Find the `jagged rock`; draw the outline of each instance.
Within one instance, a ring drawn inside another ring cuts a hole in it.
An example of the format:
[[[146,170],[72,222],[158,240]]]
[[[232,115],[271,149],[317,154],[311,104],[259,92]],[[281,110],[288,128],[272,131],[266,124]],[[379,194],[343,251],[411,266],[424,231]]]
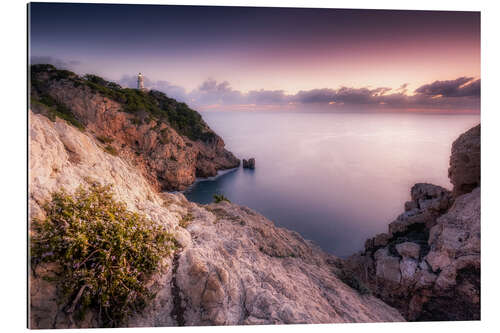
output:
[[[375,237],[366,241],[364,252],[349,257],[344,264],[376,295],[399,310],[408,320],[480,320],[480,204],[479,169],[479,127],[470,130],[455,141],[450,164],[450,178],[455,186],[453,194],[444,188],[430,184],[417,184],[411,188],[411,201],[405,203],[405,212],[389,225],[390,237],[381,242],[381,248],[375,247]],[[471,192],[470,186],[477,186]],[[461,195],[465,191],[469,192]]]
[[[97,144],[110,151],[114,152],[133,164],[152,185],[158,190],[182,190],[194,182],[197,177],[215,176],[220,169],[229,169],[239,166],[240,161],[230,152],[225,149],[224,141],[217,135],[200,119],[200,125],[209,139],[205,140],[198,139],[194,140],[182,135],[167,122],[152,117],[146,113],[127,113],[123,104],[102,95],[83,84],[77,84],[69,79],[52,78],[49,72],[36,73],[33,79],[42,82],[46,87],[45,93],[55,100],[64,105],[84,124],[87,132],[93,134],[97,139]],[[44,106],[38,103],[33,103],[33,112],[45,114]],[[36,89],[32,89],[33,97],[36,98]],[[66,146],[70,152],[72,147]]]
[[[246,324],[313,323],[404,321],[398,311],[372,295],[363,295],[341,280],[343,270],[340,259],[326,253],[310,242],[303,239],[298,233],[279,228],[263,216],[247,208],[226,202],[204,206],[188,202],[182,194],[156,193],[139,170],[122,159],[104,152],[92,134],[80,131],[61,120],[54,122],[41,115],[30,112],[30,152],[29,196],[30,218],[44,214],[40,206],[48,198],[50,193],[62,187],[71,192],[89,177],[103,183],[111,183],[117,199],[126,203],[129,209],[145,214],[149,218],[168,227],[175,236],[180,247],[174,256],[164,259],[159,269],[146,285],[157,295],[142,312],[134,313],[129,317],[128,326],[227,325]],[[97,313],[90,311],[82,321],[72,318],[64,312],[65,304],[58,304],[57,285],[41,278],[56,268],[39,266],[37,271],[30,274],[30,328],[71,328],[100,326]],[[189,213],[193,217],[183,228],[178,223]],[[74,153],[80,158],[71,158]]]
[[[386,246],[391,237],[391,235],[384,233],[379,233],[381,234],[377,234],[374,238],[368,239],[365,243],[365,250],[368,251],[375,251],[381,247],[382,247]]]
[[[247,160],[245,159],[243,159],[243,168],[251,169],[255,169],[255,158],[251,158]]]
[[[431,228],[435,223],[436,219],[440,214],[448,209],[452,202],[451,192],[442,187],[435,185],[424,183],[418,183],[413,186],[411,190],[411,201],[405,203],[405,212],[400,215],[396,220],[389,224],[389,233],[392,235],[401,234],[413,229]]]
[[[401,280],[400,261],[398,257],[395,257],[389,254],[388,248],[383,248],[376,251],[374,256],[376,264],[376,277],[384,280],[393,282],[398,284]]]
[[[418,263],[416,260],[408,258],[403,258],[400,262],[400,269],[402,280],[408,281],[412,281],[414,278],[416,274],[418,267]]]
[[[455,197],[469,192],[480,185],[480,162],[481,158],[480,153],[481,132],[480,125],[478,125],[463,134],[456,140],[452,143],[452,151],[450,159],[450,166],[448,171],[448,175],[453,186],[453,193]]]
[[[429,240],[429,244],[431,249],[426,259],[434,272],[441,271],[438,279],[442,278],[439,288],[445,290],[457,284],[456,280],[458,272],[463,269],[468,268],[479,270],[480,266],[480,188],[477,188],[470,193],[458,197],[449,212],[438,219],[438,224],[431,229]]]
[[[415,259],[419,259],[420,251],[420,247],[418,244],[411,242],[403,242],[405,243],[400,243],[395,246],[398,253],[403,257],[405,257]]]

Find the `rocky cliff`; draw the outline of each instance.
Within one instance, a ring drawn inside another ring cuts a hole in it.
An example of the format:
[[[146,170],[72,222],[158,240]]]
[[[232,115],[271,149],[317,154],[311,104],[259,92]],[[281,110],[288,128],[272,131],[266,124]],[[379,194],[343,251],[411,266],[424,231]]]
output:
[[[231,168],[239,166],[240,161],[224,148],[224,141],[208,127],[197,112],[157,91],[144,92],[134,89],[125,89],[116,84],[93,75],[80,77],[71,72],[57,69],[50,65],[36,65],[31,67],[31,109],[36,113],[44,114],[52,119],[59,118],[65,119],[78,128],[95,137],[110,154],[115,154],[132,163],[157,190],[174,190],[183,189],[194,182],[196,177],[216,176],[217,170]]]
[[[350,257],[344,264],[350,270],[371,289],[373,293],[389,304],[399,309],[408,320],[480,320],[480,126],[478,125],[460,136],[453,144],[450,162],[449,175],[451,182],[454,186],[451,192],[441,187],[430,184],[417,184],[411,188],[411,201],[405,202],[405,211],[396,220],[389,224],[388,233],[380,234],[366,241],[365,250]]]
[[[123,153],[116,155],[109,153],[89,128],[104,126],[89,121],[87,129],[83,131],[59,118],[52,121],[46,116],[29,112],[29,219],[44,217],[43,205],[50,197],[50,193],[63,188],[70,192],[92,180],[105,184],[112,184],[115,197],[126,204],[128,209],[145,214],[151,220],[167,227],[175,237],[178,247],[175,255],[165,258],[155,274],[150,277],[146,286],[156,295],[143,311],[138,311],[129,316],[126,326],[155,326],[312,323],[404,321],[399,312],[365,291],[343,269],[339,259],[322,251],[316,246],[296,233],[278,227],[261,215],[247,208],[224,201],[218,204],[200,205],[187,201],[182,194],[159,193],[144,174],[144,169]],[[99,327],[103,325],[97,310],[90,311],[83,317],[76,317],[68,309],[69,304],[61,302],[59,284],[55,282],[60,271],[56,262],[31,266],[29,279],[30,295],[29,319],[31,328]],[[116,117],[127,117],[117,110]],[[77,301],[71,308],[80,307]]]
[[[238,165],[239,161],[224,148],[224,143],[201,119],[197,113],[158,92],[144,92],[123,88],[94,76],[79,77],[70,72],[57,70],[51,66],[32,67],[32,109],[29,113],[29,219],[43,219],[46,215],[44,205],[55,191],[64,189],[69,193],[92,182],[112,184],[114,197],[125,204],[129,210],[143,214],[152,221],[167,228],[175,239],[176,250],[173,255],[163,258],[156,271],[143,286],[156,296],[142,309],[129,314],[124,326],[157,326],[361,322],[418,320],[479,318],[479,221],[480,209],[478,128],[466,133],[453,145],[450,173],[455,188],[453,192],[431,184],[416,184],[403,214],[389,226],[389,233],[379,235],[367,241],[365,250],[344,261],[326,253],[294,232],[281,228],[253,210],[224,201],[208,205],[201,205],[187,201],[183,195],[160,192],[164,189],[178,189],[189,185],[195,177],[213,175],[217,170]],[[61,272],[57,262],[43,262],[30,267],[30,296],[29,319],[31,328],[99,327],[103,325],[100,309],[93,308],[82,316],[75,316],[73,310],[83,306],[76,296],[70,304],[62,300],[59,280]]]

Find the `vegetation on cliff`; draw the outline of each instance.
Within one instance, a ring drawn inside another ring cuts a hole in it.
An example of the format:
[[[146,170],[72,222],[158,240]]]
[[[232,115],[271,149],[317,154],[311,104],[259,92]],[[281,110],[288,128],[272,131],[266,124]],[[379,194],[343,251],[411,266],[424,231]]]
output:
[[[106,80],[98,76],[90,74],[81,77],[70,71],[58,69],[49,64],[31,65],[31,98],[32,102],[44,104],[48,107],[56,110],[51,113],[53,117],[57,116],[68,121],[75,126],[82,127],[78,120],[68,108],[54,100],[48,93],[49,87],[52,80],[67,80],[73,83],[74,87],[84,86],[90,88],[94,93],[98,93],[122,104],[124,112],[139,115],[146,112],[149,117],[167,122],[179,133],[186,136],[192,140],[200,140],[206,142],[213,140],[216,136],[203,121],[199,113],[191,109],[185,104],[168,97],[163,93],[155,90],[143,91],[136,89],[124,88],[117,84]]]
[[[55,262],[61,268],[56,280],[61,292],[59,296],[60,302],[67,305],[66,312],[74,315],[78,318],[83,318],[89,310],[93,310],[105,326],[121,326],[129,314],[141,310],[154,295],[148,290],[145,283],[151,275],[161,265],[161,261],[175,249],[175,241],[169,232],[162,226],[136,213],[129,211],[124,203],[115,201],[109,185],[103,186],[96,182],[90,182],[89,188],[80,187],[72,196],[63,190],[52,194],[52,200],[45,204],[44,209],[46,217],[42,220],[34,220],[32,225],[34,233],[31,239],[31,264],[35,265],[45,262]]]

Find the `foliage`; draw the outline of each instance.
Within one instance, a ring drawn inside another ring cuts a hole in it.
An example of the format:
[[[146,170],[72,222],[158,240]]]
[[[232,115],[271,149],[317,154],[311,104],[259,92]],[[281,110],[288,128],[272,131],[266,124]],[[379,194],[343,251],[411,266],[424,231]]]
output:
[[[39,79],[38,75],[42,73],[49,73],[51,78],[58,81],[64,79],[73,79],[77,77],[75,73],[65,70],[57,70],[53,65],[41,65],[35,65],[31,66],[31,97],[30,99],[32,108],[42,106],[48,118],[55,122],[56,117],[57,117],[67,121],[74,126],[83,131],[85,127],[67,106],[53,98],[48,92],[48,86],[46,81]]]
[[[31,89],[38,95],[46,93],[48,82],[53,79],[57,80],[66,79],[71,81],[75,87],[83,85],[88,87],[93,91],[116,101],[122,104],[124,111],[130,113],[138,115],[148,114],[154,119],[167,122],[179,133],[193,140],[200,140],[206,142],[212,142],[216,139],[216,135],[211,131],[203,120],[200,114],[183,103],[178,102],[174,99],[168,97],[163,93],[155,90],[147,91],[143,91],[136,89],[124,88],[117,84],[106,80],[96,75],[86,74],[82,78],[69,71],[59,70],[50,64],[31,65]],[[138,120],[138,125],[142,122]]]
[[[97,313],[102,324],[110,327],[122,325],[130,313],[142,310],[149,300],[154,297],[153,293],[145,287],[145,282],[158,267],[163,257],[168,256],[175,247],[175,241],[164,227],[153,222],[142,215],[129,211],[124,203],[115,201],[109,185],[103,186],[96,182],[91,182],[87,190],[81,186],[71,195],[63,190],[53,193],[51,201],[44,205],[46,216],[43,220],[34,220],[32,225],[34,233],[31,240],[31,261],[33,266],[43,262],[56,262],[62,269],[57,281],[61,291],[60,301],[69,305],[66,311],[82,319],[89,309]]]
[[[230,202],[230,200],[222,194],[214,194],[213,196],[215,204],[216,203],[221,203],[219,202],[225,201]]]
[[[186,228],[194,218],[192,214],[190,213],[186,214],[188,215],[183,216],[181,220],[179,221],[179,225],[184,228]]]
[[[118,152],[115,147],[112,146],[108,144],[108,145],[105,146],[104,149],[106,152],[114,156],[117,156],[118,154]]]
[[[63,104],[58,102],[48,95],[42,95],[40,99],[31,98],[31,108],[33,109],[41,106],[43,109],[46,115],[50,120],[54,121],[58,118],[62,119],[68,122],[80,130],[83,131],[85,127],[74,115],[70,109]]]
[[[105,144],[111,143],[115,140],[114,139],[109,137],[103,136],[99,136],[101,135],[97,136],[96,135],[96,139],[102,143]]]

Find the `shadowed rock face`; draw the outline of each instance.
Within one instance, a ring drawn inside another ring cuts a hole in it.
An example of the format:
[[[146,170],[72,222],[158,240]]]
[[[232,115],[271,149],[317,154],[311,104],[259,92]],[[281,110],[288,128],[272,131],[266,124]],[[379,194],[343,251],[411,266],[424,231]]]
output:
[[[480,127],[478,126],[464,133],[454,142],[450,162],[450,178],[454,186],[453,193],[441,187],[430,184],[415,184],[411,190],[411,201],[405,203],[405,212],[389,225],[389,233],[380,234],[366,241],[365,250],[348,258],[345,263],[375,294],[389,304],[399,309],[408,320],[480,320],[480,189],[479,185]]]
[[[453,193],[455,197],[469,192],[480,185],[480,143],[481,139],[480,134],[480,125],[478,125],[463,134],[453,143],[451,155],[450,159],[449,176],[451,182],[454,186]]]
[[[341,260],[326,253],[296,233],[276,226],[263,216],[247,208],[226,202],[208,205],[199,205],[187,201],[182,194],[158,193],[144,177],[141,170],[128,163],[120,156],[114,156],[105,152],[92,134],[81,131],[61,120],[51,121],[44,116],[30,112],[29,117],[30,162],[29,185],[29,219],[43,216],[42,204],[50,198],[50,193],[63,187],[71,193],[89,177],[102,183],[111,183],[117,200],[126,202],[128,209],[142,213],[152,220],[167,226],[181,246],[174,256],[165,258],[157,273],[146,284],[156,296],[143,312],[133,314],[129,319],[127,326],[233,325],[242,324],[318,323],[404,321],[399,312],[372,295],[362,294],[340,280],[344,269]],[[101,326],[98,314],[90,311],[83,319],[76,320],[65,312],[66,304],[58,303],[57,284],[42,278],[57,275],[57,265],[40,265],[30,271],[30,328],[68,328]],[[186,225],[180,221],[188,214],[194,218]]]

